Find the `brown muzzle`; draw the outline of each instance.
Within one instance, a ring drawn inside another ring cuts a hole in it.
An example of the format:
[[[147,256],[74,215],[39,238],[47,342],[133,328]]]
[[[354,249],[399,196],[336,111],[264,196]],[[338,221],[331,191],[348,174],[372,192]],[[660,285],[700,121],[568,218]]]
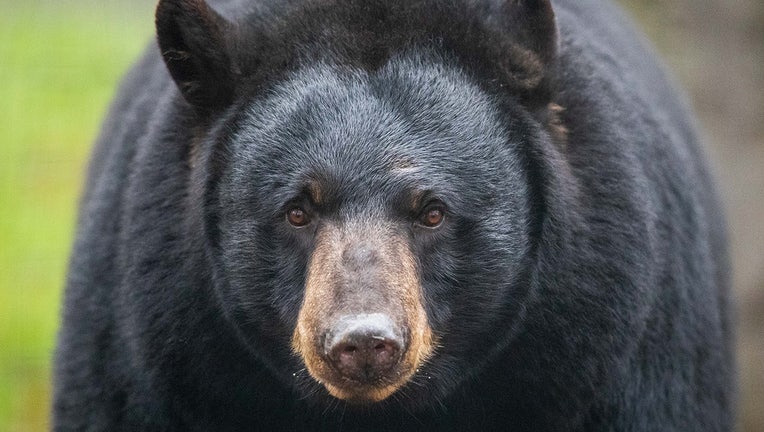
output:
[[[335,397],[352,402],[378,402],[388,397],[406,383],[433,351],[432,335],[423,306],[421,290],[415,262],[407,239],[389,223],[364,223],[328,224],[319,228],[317,242],[309,266],[304,298],[293,337],[293,348],[302,358],[310,374]]]

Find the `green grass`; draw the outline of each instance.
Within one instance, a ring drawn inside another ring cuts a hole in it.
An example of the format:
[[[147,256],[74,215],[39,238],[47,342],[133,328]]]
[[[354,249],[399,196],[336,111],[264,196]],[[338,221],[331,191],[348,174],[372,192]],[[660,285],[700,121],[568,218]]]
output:
[[[0,431],[35,431],[48,429],[50,394],[50,362],[55,341],[60,299],[76,214],[76,204],[90,147],[112,94],[120,77],[150,39],[152,31],[152,2],[129,0],[89,1],[59,0],[16,2],[0,0]]]

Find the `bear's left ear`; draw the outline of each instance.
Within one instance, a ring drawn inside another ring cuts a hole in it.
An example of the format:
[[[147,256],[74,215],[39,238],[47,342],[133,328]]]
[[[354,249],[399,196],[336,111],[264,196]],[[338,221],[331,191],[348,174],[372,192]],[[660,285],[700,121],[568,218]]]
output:
[[[156,12],[156,24],[157,36],[161,54],[170,73],[185,99],[197,108],[206,109],[220,108],[231,102],[235,88],[233,67],[226,40],[233,27],[231,23],[209,7],[205,0],[160,0]]]
[[[526,106],[546,127],[554,141],[563,146],[567,143],[568,130],[564,118],[564,108],[554,101],[554,79],[555,69],[554,64],[559,51],[558,27],[552,5],[550,0],[503,0],[499,7],[499,13],[495,14],[500,22],[493,22],[493,27],[507,36],[495,49],[500,50],[492,54],[498,59],[498,66],[507,83]]]
[[[499,27],[498,31],[510,36],[500,48],[502,53],[496,53],[499,60],[499,66],[515,86],[522,90],[532,90],[542,83],[544,76],[548,73],[548,69],[556,57],[558,50],[558,32],[556,20],[552,5],[550,0],[504,0],[499,5],[498,22],[494,22],[494,26]]]
[[[552,5],[550,0],[506,0],[503,4],[505,23],[508,28],[521,43],[538,55],[545,61],[549,61],[556,56],[558,34],[556,20]]]

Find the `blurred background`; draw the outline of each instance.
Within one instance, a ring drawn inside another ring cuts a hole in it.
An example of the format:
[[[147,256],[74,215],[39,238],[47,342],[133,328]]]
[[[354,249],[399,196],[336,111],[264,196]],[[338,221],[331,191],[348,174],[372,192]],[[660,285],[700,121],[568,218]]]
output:
[[[0,431],[43,431],[49,428],[50,364],[58,320],[60,299],[76,213],[76,204],[90,148],[119,78],[152,37],[154,0],[0,0]],[[636,19],[688,93],[707,135],[708,152],[713,160],[729,216],[739,321],[738,346],[740,369],[740,430],[751,432],[764,432],[764,2],[760,0],[619,0]]]

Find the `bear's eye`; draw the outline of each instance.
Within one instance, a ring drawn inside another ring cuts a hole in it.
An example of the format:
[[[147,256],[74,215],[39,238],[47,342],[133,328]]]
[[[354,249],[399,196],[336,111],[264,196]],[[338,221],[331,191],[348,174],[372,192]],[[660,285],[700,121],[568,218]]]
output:
[[[445,217],[445,210],[442,204],[434,204],[427,207],[425,209],[421,214],[419,218],[419,223],[423,226],[429,228],[435,228],[439,227],[442,223]]]
[[[286,216],[287,219],[290,224],[295,227],[303,227],[310,223],[310,218],[308,214],[302,209],[298,207],[294,207],[287,211]]]

